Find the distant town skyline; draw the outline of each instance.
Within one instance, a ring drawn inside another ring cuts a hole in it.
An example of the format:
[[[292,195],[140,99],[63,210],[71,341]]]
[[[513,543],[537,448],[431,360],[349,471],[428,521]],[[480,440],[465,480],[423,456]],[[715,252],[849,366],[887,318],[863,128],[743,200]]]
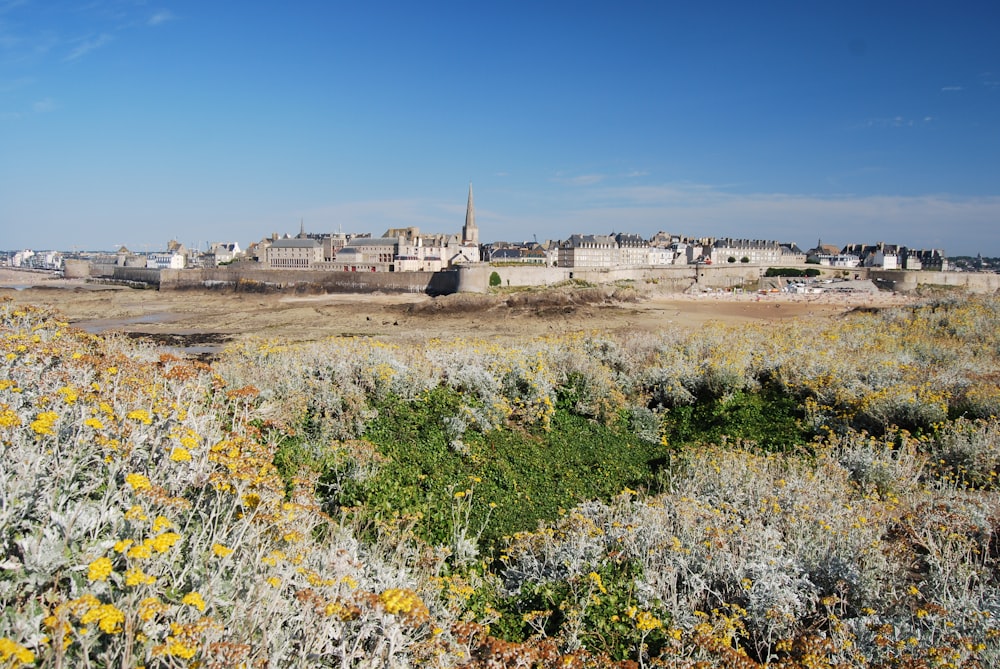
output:
[[[661,230],[683,235],[768,239],[811,246],[819,239],[838,246],[879,240],[960,255],[1000,256],[1000,45],[995,38],[1000,15],[991,3],[873,2],[673,3],[597,1],[483,4],[448,2],[303,3],[296,5],[94,0],[80,4],[0,0],[0,248],[111,249],[119,245],[154,251],[172,238],[187,244],[256,240],[273,232],[296,234],[301,220],[309,231],[373,232],[412,225],[433,233],[458,231],[464,222],[467,183],[474,183],[481,241],[561,240],[575,233],[629,232],[648,237]]]

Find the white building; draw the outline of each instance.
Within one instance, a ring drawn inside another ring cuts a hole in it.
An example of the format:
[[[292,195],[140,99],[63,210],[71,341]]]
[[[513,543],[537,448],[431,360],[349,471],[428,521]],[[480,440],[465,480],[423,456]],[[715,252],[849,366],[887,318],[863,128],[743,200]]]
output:
[[[229,263],[243,254],[242,250],[237,242],[214,242],[210,244],[208,254],[215,256],[215,264]]]
[[[186,265],[186,258],[184,254],[175,252],[151,252],[146,255],[146,267],[157,269],[183,269]]]

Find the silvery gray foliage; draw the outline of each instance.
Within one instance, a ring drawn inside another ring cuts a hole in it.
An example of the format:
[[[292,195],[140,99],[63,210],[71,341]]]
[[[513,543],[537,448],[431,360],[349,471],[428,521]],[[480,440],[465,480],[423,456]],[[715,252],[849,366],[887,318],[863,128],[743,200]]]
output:
[[[642,567],[635,592],[642,606],[655,606],[670,613],[672,625],[690,629],[700,621],[695,614],[734,604],[744,609],[745,643],[767,658],[778,641],[806,633],[833,610],[853,621],[870,618],[868,611],[878,611],[878,621],[909,626],[916,610],[912,607],[913,557],[922,555],[920,601],[935,601],[950,611],[948,616],[920,618],[922,626],[942,638],[949,629],[981,638],[996,623],[999,574],[995,558],[989,558],[989,542],[996,541],[1000,505],[995,497],[926,488],[918,483],[923,460],[914,453],[914,444],[899,448],[894,438],[879,442],[860,434],[835,442],[810,465],[799,459],[709,448],[691,454],[685,473],[670,492],[640,499],[627,491],[609,504],[589,502],[574,509],[552,527],[515,540],[509,548],[509,566],[504,572],[507,594],[514,594],[527,584],[579,578],[610,560],[630,560]],[[910,525],[910,552],[889,543],[905,517]],[[882,491],[871,480],[874,467],[885,480]],[[866,638],[859,623],[849,627],[858,639]]]

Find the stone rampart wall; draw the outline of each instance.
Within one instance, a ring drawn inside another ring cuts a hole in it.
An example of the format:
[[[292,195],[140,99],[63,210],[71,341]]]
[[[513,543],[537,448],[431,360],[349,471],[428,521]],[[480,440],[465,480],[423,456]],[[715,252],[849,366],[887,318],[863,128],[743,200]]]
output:
[[[120,266],[115,266],[112,277],[116,281],[124,281],[154,285],[159,285],[161,280],[161,270],[153,268]]]
[[[624,281],[653,286],[666,292],[683,292],[695,285],[706,288],[728,289],[756,284],[767,268],[755,265],[719,266],[690,265],[607,268],[571,268],[505,265],[490,265],[484,264],[461,269],[460,290],[470,292],[484,292],[487,288],[490,275],[494,272],[499,276],[501,287],[543,286],[555,284],[573,279],[596,284],[605,284]]]
[[[889,288],[906,292],[914,290],[921,285],[959,287],[973,293],[995,293],[1000,291],[1000,274],[968,272],[916,271],[896,270],[883,270],[869,269],[870,278],[883,288]]]
[[[160,286],[162,290],[173,290],[215,288],[228,288],[250,292],[283,291],[342,293],[390,292],[412,292],[434,294],[446,294],[458,291],[458,272],[417,272],[395,273],[292,270],[223,267],[213,268],[176,270],[172,269],[161,270]]]
[[[249,291],[281,291],[343,293],[389,292],[409,292],[439,295],[457,292],[487,292],[491,274],[496,271],[502,287],[520,287],[553,285],[573,279],[595,284],[608,284],[620,281],[628,281],[664,292],[683,292],[693,288],[716,289],[751,288],[761,286],[760,280],[767,268],[759,266],[691,266],[608,268],[570,268],[506,265],[479,263],[456,270],[436,272],[356,272],[301,270],[272,270],[263,268],[234,266],[217,268],[164,270],[91,264],[88,273],[91,277],[109,276],[116,280],[148,283],[166,290],[225,288]],[[841,276],[852,279],[871,279],[883,289],[911,291],[923,284],[959,287],[974,293],[1000,293],[1000,274],[893,270],[858,268],[847,269],[810,266],[821,270],[824,276]],[[72,273],[80,276],[80,268],[74,266]]]

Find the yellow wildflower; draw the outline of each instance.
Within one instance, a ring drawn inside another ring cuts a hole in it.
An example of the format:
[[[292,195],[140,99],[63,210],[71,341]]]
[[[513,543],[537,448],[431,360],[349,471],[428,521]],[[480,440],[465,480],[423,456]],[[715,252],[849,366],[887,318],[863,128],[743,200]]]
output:
[[[142,569],[137,567],[126,571],[125,582],[126,585],[132,587],[145,584],[148,585],[155,583],[156,578],[150,575],[145,574]]]
[[[180,540],[180,535],[174,532],[165,532],[151,539],[147,539],[144,543],[149,544],[157,553],[162,553],[170,548]]]
[[[220,558],[225,557],[233,553],[233,549],[227,547],[223,545],[215,542],[212,546],[212,551],[215,556]]]
[[[127,418],[149,425],[152,421],[149,411],[142,409],[137,409],[129,412],[128,411]]]
[[[85,625],[97,622],[100,629],[105,633],[112,634],[121,632],[121,626],[124,621],[124,614],[112,604],[103,604],[90,610],[81,617],[80,622]]]
[[[607,594],[606,588],[604,585],[600,575],[596,572],[591,572],[588,574],[588,578],[595,587],[603,594]]]
[[[183,597],[182,603],[197,608],[200,612],[204,612],[206,605],[201,595],[196,591],[192,591]]]
[[[134,490],[139,491],[151,488],[150,480],[144,475],[137,473],[131,473],[126,476],[125,480],[127,484],[131,486]]]
[[[170,528],[174,526],[173,522],[163,516],[157,516],[153,523],[152,527],[152,531],[155,533],[159,532],[165,529]]]
[[[646,611],[641,611],[636,617],[636,628],[641,631],[651,631],[662,626],[662,622],[650,613]]]
[[[106,581],[108,577],[113,571],[113,565],[111,560],[106,557],[99,557],[90,564],[88,570],[88,579],[92,581]]]
[[[30,426],[35,433],[41,435],[51,435],[55,434],[53,427],[58,418],[58,414],[50,411],[40,413]]]
[[[18,643],[8,638],[0,638],[0,662],[5,666],[14,666],[14,661],[27,665],[35,664],[35,656],[32,651]]]
[[[194,646],[188,645],[173,637],[167,636],[166,653],[172,656],[179,657],[183,659],[191,659],[196,653],[196,649]]]
[[[151,547],[148,544],[148,539],[145,543],[135,545],[128,549],[126,554],[129,559],[147,559],[151,557],[152,553]]]
[[[280,560],[284,560],[287,556],[281,551],[272,551],[269,555],[262,558],[261,561],[264,564],[270,566],[275,566]]]
[[[424,608],[424,604],[416,593],[408,589],[398,589],[394,588],[385,590],[379,597],[386,611],[391,614],[404,613],[409,613]]]
[[[84,424],[89,427],[96,430],[100,430],[104,428],[103,423],[99,419],[91,417],[85,420]]]
[[[190,461],[192,458],[190,453],[187,449],[178,446],[173,449],[170,455],[170,459],[175,462],[179,462]]]
[[[21,421],[16,412],[4,406],[4,407],[0,412],[0,426],[5,428],[18,427],[21,425]]]

